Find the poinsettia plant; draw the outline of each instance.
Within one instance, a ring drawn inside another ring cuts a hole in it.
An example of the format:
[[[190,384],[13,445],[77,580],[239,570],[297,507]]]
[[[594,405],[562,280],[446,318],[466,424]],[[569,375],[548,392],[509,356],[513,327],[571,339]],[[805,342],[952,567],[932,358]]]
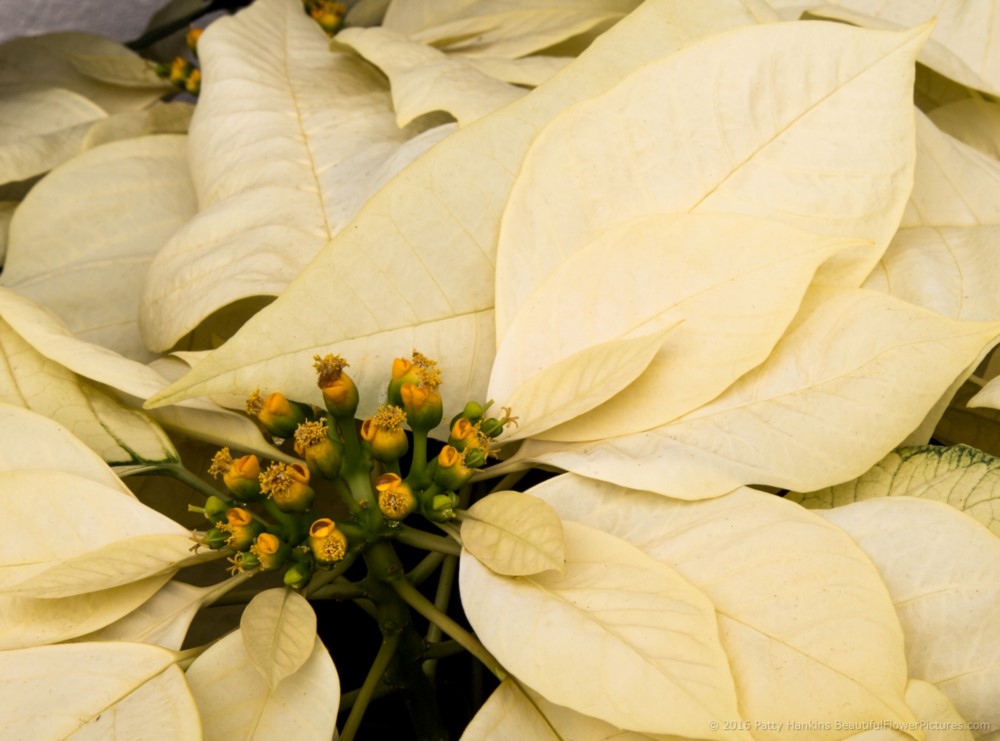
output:
[[[0,245],[0,435],[0,738],[141,737],[152,725],[160,738],[356,738],[384,733],[372,718],[385,696],[402,697],[416,739],[960,739],[1000,737],[1000,517],[1000,383],[991,351],[1000,340],[1000,35],[986,4],[856,0],[819,5],[759,0],[389,0],[258,0],[205,24],[200,2],[167,5],[133,48],[77,32],[14,40],[0,47]],[[465,656],[484,695],[469,705],[441,677]],[[376,638],[362,640],[358,614]]]

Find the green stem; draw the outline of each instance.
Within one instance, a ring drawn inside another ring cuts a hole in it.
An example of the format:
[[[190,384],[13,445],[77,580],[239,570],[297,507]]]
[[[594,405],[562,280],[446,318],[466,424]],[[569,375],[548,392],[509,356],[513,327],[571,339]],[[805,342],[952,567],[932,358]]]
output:
[[[428,438],[426,430],[415,430],[413,433],[413,442],[411,466],[407,478],[410,481],[418,483],[422,481],[427,462],[427,440]]]
[[[315,592],[325,586],[335,581],[351,567],[357,558],[363,551],[367,544],[365,543],[360,543],[349,548],[343,560],[337,563],[330,570],[319,570],[315,573],[307,586],[303,591],[303,595],[308,598]]]
[[[265,508],[272,516],[281,527],[289,541],[297,539],[299,535],[300,524],[297,518],[281,510],[272,499],[266,499],[263,503]]]
[[[452,656],[460,653],[465,650],[458,642],[451,640],[437,642],[426,648],[424,655],[428,660],[425,664],[431,661]]]
[[[383,637],[382,643],[369,672],[353,704],[349,715],[340,734],[341,741],[353,741],[367,707],[391,662],[395,654],[399,639],[399,633]]]
[[[443,613],[447,612],[458,563],[458,559],[450,555],[445,561],[441,569],[434,601],[434,606]],[[441,641],[442,633],[440,626],[434,622],[430,622],[425,637],[426,644],[435,644]],[[429,679],[433,679],[436,671],[436,660],[432,659],[424,662],[422,669]]]
[[[353,417],[334,418],[336,427],[344,444],[344,463],[341,473],[341,477],[346,483],[353,498],[362,509],[366,507],[373,511],[377,511],[377,503],[372,490],[369,474],[369,461],[363,450]]]
[[[402,543],[426,550],[439,552],[454,556],[461,555],[461,546],[452,539],[436,535],[404,525],[400,525],[392,531],[395,539]]]
[[[319,589],[314,590],[309,596],[309,600],[323,600],[327,599],[342,600],[363,598],[367,596],[367,592],[360,586],[352,582],[345,580],[344,581],[326,585]]]
[[[165,475],[174,478],[207,497],[214,496],[227,500],[228,498],[202,479],[191,472],[181,463],[155,465],[147,469],[143,469],[136,472],[152,475]]]
[[[411,607],[430,621],[440,626],[444,633],[456,641],[480,661],[501,681],[507,677],[507,673],[500,664],[474,636],[440,610],[403,577],[389,582],[398,595]]]
[[[407,580],[416,585],[420,584],[432,575],[441,565],[447,556],[443,553],[437,552],[431,552],[426,556],[410,571],[406,575]]]
[[[332,482],[334,489],[351,514],[356,514],[360,511],[360,507],[358,503],[355,499],[350,489],[341,477]]]
[[[495,485],[491,489],[490,493],[494,493],[498,491],[505,491],[510,489],[515,485],[528,473],[528,469],[517,471],[510,473],[505,476]]]

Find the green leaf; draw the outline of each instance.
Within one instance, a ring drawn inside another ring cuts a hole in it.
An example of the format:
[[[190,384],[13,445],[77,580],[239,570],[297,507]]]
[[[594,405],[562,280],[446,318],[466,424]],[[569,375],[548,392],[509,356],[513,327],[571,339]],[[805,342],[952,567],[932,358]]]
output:
[[[197,659],[186,672],[187,680],[198,705],[206,738],[234,738],[259,740],[288,737],[327,739],[334,736],[340,693],[339,678],[330,656],[317,637],[308,661],[297,671],[274,688],[270,687],[244,648],[244,641],[238,631],[221,639]]]
[[[352,52],[330,52],[328,38],[295,0],[261,0],[235,16],[224,17],[211,24],[197,43],[204,81],[188,137],[192,175],[201,211],[158,253],[146,285],[140,318],[144,339],[154,350],[167,350],[214,311],[248,296],[278,295],[390,176],[449,132],[451,127],[420,134],[422,128],[399,129],[395,123],[388,86],[380,73]]]
[[[902,497],[871,499],[818,513],[845,531],[858,543],[875,564],[890,593],[904,631],[909,675],[933,684],[950,699],[962,717],[982,724],[988,729],[1000,727],[1000,708],[995,701],[1000,690],[1000,645],[993,639],[1000,628],[1000,540],[970,517],[943,503]]]
[[[718,496],[741,485],[755,483],[803,491],[822,488],[863,474],[918,426],[946,388],[992,344],[1000,329],[998,323],[957,322],[880,293],[859,289],[813,289],[809,292],[795,321],[765,362],[745,375],[715,400],[665,425],[641,433],[592,442],[568,443],[526,440],[506,465],[513,466],[530,460],[634,488],[689,499]]]
[[[732,677],[719,638],[713,607],[703,594],[666,565],[652,559],[618,538],[569,521],[564,525],[566,553],[565,571],[514,577],[499,576],[466,552],[461,558],[460,579],[463,608],[480,639],[505,668],[552,701],[630,730],[716,738],[750,738],[749,734],[725,730],[711,731],[710,719],[740,717]],[[566,656],[574,656],[572,671],[552,671],[553,666],[565,666]]]
[[[180,669],[175,664],[175,654],[154,646],[120,643],[76,644],[38,647],[0,653],[0,693],[4,698],[5,707],[0,719],[0,738],[139,738],[148,737],[152,728],[158,737],[196,740],[202,738],[197,708]]]
[[[866,473],[852,481],[808,493],[789,493],[786,498],[811,509],[827,509],[865,500],[882,497],[907,496],[943,502],[963,511],[1000,537],[1000,459],[965,445],[951,447],[927,446],[902,448],[889,454]]]
[[[299,670],[312,654],[316,637],[316,615],[309,603],[300,593],[287,588],[279,588],[260,592],[247,606],[240,620],[240,632],[243,638],[244,649],[272,690],[284,679]]]
[[[582,523],[621,538],[676,571],[711,601],[718,616],[719,635],[735,680],[740,714],[717,717],[748,720],[758,741],[785,741],[788,730],[763,725],[770,720],[803,718],[830,726],[807,731],[811,741],[834,741],[845,736],[833,726],[838,722],[913,721],[903,697],[907,674],[902,633],[889,594],[867,556],[845,533],[811,512],[778,497],[743,488],[716,499],[686,502],[565,474],[529,490],[552,505],[564,520]],[[533,686],[555,702],[541,686]]]
[[[76,336],[144,362],[152,357],[140,338],[137,316],[142,286],[153,258],[170,236],[196,213],[197,204],[188,169],[186,136],[158,135],[124,140],[91,149],[54,170],[29,193],[18,209],[11,226],[7,258],[0,283],[40,303],[59,316]]]
[[[651,0],[604,35],[579,58],[524,98],[452,135],[397,176],[367,203],[350,227],[340,232],[280,298],[250,320],[234,338],[206,358],[191,374],[151,400],[151,407],[196,395],[250,391],[257,387],[281,388],[289,398],[322,403],[308,370],[313,354],[335,350],[349,360],[365,359],[366,368],[389,368],[394,357],[414,346],[437,361],[450,375],[445,418],[459,410],[465,398],[483,398],[495,345],[493,307],[494,259],[501,215],[523,155],[540,129],[570,104],[606,91],[628,73],[707,34],[757,21],[755,16],[741,0],[714,0],[691,7],[661,0]],[[364,415],[374,410],[383,382],[375,372],[357,374]],[[647,33],[650,27],[662,28],[662,35]],[[406,276],[406,286],[397,284],[397,276]],[[378,266],[394,265],[389,274]]]
[[[478,501],[462,515],[461,534],[463,547],[494,572],[508,576],[530,575],[550,570],[563,571],[565,555],[562,525],[555,511],[541,500],[521,492],[503,491],[494,493]]]

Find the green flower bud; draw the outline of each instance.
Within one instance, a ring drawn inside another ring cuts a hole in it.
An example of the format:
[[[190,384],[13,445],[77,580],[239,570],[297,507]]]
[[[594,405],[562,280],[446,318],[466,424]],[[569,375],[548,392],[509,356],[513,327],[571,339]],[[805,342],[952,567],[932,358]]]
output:
[[[488,418],[482,422],[480,429],[481,429],[482,433],[491,438],[496,438],[503,432],[504,424],[501,420],[494,418]]]
[[[205,532],[200,542],[200,544],[213,550],[221,549],[227,545],[228,534],[217,527],[214,527]]]
[[[204,516],[211,522],[216,522],[225,517],[227,510],[231,508],[231,504],[216,496],[210,496],[206,501],[204,509]]]
[[[484,407],[481,404],[471,401],[466,403],[463,411],[453,417],[450,422],[450,428],[453,428],[457,421],[464,418],[474,425],[482,419],[485,413]]]
[[[458,497],[452,493],[444,493],[433,496],[431,503],[431,510],[428,514],[429,519],[439,521],[452,520],[455,516],[454,508],[458,506]]]
[[[294,589],[301,589],[307,585],[311,578],[314,570],[313,564],[311,560],[303,560],[295,563],[286,570],[283,580],[285,585]]]
[[[486,464],[488,451],[483,448],[475,447],[477,448],[468,448],[464,451],[463,460],[465,465],[470,468],[480,468]]]
[[[441,394],[436,388],[411,384],[403,384],[400,390],[403,405],[409,425],[413,430],[428,431],[437,426],[441,421],[443,414],[443,408]]]

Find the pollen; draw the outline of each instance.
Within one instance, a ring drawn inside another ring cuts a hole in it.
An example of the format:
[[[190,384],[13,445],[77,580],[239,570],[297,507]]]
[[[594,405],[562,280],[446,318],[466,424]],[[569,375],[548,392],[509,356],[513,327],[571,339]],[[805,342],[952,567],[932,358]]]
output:
[[[373,424],[380,429],[389,432],[395,432],[400,430],[406,421],[406,414],[404,410],[398,407],[391,405],[384,405],[379,407],[371,419]]]
[[[332,563],[343,560],[346,554],[346,539],[338,530],[324,538],[318,545],[321,560]]]
[[[318,375],[318,385],[322,388],[330,385],[339,378],[344,368],[349,367],[349,364],[340,355],[328,354],[322,357],[318,354],[314,356],[314,366]]]
[[[234,462],[228,447],[224,447],[216,453],[207,472],[214,478],[218,478],[218,476],[226,474],[231,469]]]
[[[296,449],[300,448],[305,449],[321,443],[328,438],[328,433],[325,418],[317,421],[307,421],[300,424],[297,428],[294,434]]]
[[[257,416],[264,407],[264,399],[261,394],[259,389],[255,389],[247,398],[245,408],[247,413],[253,416]]]
[[[265,494],[272,498],[279,497],[284,494],[287,494],[294,481],[287,472],[287,464],[276,462],[270,465],[265,471],[260,474],[261,491]]]
[[[420,379],[420,386],[431,389],[436,389],[442,382],[441,375],[436,362],[414,349],[412,353],[411,361]]]

